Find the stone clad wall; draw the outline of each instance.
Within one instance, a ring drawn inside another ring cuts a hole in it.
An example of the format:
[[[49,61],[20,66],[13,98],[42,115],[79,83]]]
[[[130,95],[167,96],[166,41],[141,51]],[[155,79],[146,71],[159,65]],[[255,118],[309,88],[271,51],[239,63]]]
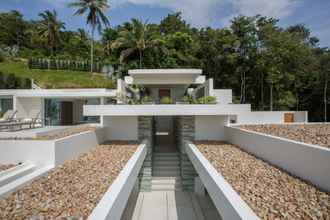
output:
[[[180,150],[180,163],[181,171],[182,185],[184,190],[189,191],[193,191],[194,189],[194,180],[197,175],[197,174],[193,166],[186,153],[185,148],[185,142],[188,141],[193,142],[195,139],[195,116],[179,116],[175,118],[176,128],[176,133],[177,143]]]
[[[153,117],[151,116],[139,116],[138,119],[138,139],[140,143],[144,140],[148,138],[147,154],[142,167],[139,174],[139,185],[140,191],[149,191],[151,190],[152,168],[152,157],[153,135]]]

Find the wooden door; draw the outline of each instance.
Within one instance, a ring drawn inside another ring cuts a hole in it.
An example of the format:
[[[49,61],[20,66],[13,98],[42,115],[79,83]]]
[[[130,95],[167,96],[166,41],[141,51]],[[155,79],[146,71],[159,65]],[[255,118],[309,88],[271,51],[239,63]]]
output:
[[[293,123],[294,121],[294,114],[292,113],[284,113],[284,122],[287,123]]]
[[[62,103],[61,101],[60,116],[61,125],[72,125],[73,123],[73,103],[71,102],[63,101]]]
[[[171,98],[171,93],[170,89],[159,89],[159,100],[164,97],[168,97]]]

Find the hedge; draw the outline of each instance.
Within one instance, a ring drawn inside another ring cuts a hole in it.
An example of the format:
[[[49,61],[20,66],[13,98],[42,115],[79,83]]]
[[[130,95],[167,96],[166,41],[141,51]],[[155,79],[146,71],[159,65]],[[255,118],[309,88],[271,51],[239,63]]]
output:
[[[29,78],[25,78],[17,77],[13,74],[5,74],[1,72],[0,73],[0,89],[31,89],[31,81]]]
[[[62,60],[56,59],[36,58],[32,58],[28,60],[28,67],[31,69],[40,69],[59,70],[63,70],[82,71],[90,71],[90,61],[82,61]],[[95,62],[94,64],[93,62],[93,72],[99,72],[99,74],[102,70],[103,64],[99,62]]]

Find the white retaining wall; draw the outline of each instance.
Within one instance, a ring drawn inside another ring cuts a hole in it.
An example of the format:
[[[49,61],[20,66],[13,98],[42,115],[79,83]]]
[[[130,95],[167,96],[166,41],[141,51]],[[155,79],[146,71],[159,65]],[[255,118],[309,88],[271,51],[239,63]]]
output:
[[[279,167],[296,176],[306,180],[323,189],[330,192],[330,177],[329,173],[330,169],[330,149],[314,145],[299,142],[287,139],[264,134],[233,127],[229,127],[225,126],[225,132],[226,140],[231,143],[238,146],[242,149],[270,163]]]
[[[218,211],[221,215],[222,219],[229,220],[243,220],[252,220],[259,219],[255,213],[251,209],[241,198],[231,186],[224,178],[201,153],[194,144],[187,142],[185,150],[187,154],[198,174],[209,194],[212,200]]]
[[[195,140],[224,140],[224,126],[228,125],[229,121],[229,117],[227,116],[195,116]]]
[[[52,165],[56,166],[61,164],[68,160],[75,159],[81,154],[86,152],[100,143],[104,141],[105,137],[103,132],[103,128],[98,128],[96,132],[92,131],[88,131],[81,133],[54,140],[0,140],[0,163],[7,164],[25,162],[27,161],[32,162],[38,166]]]
[[[236,118],[238,124],[250,124],[271,123],[284,123],[284,114],[287,113],[293,113],[294,115],[294,122],[308,122],[308,115],[306,111],[255,111],[251,112],[245,112],[238,114]]]
[[[108,140],[138,140],[138,116],[105,116],[103,120],[103,126],[105,127],[106,131],[105,130],[106,134]]]
[[[123,169],[104,195],[91,214],[88,218],[90,220],[120,220],[129,198],[137,180],[138,175],[143,163],[147,153],[147,146],[146,148],[147,141],[144,141],[138,148],[136,152],[132,156]]]

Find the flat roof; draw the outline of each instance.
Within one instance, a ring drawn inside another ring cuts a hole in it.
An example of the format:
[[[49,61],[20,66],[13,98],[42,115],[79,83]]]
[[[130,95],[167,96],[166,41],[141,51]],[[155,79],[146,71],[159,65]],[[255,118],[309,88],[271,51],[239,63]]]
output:
[[[23,97],[51,97],[53,98],[70,97],[115,97],[116,95],[116,90],[110,89],[10,89],[6,90],[0,90],[0,96],[4,96],[4,97],[8,96]]]
[[[131,69],[133,70],[128,70],[128,74],[131,75],[142,75],[151,74],[149,75],[158,74],[162,74],[166,75],[171,74],[177,74],[194,75],[198,75],[202,74],[202,70],[200,69]]]

